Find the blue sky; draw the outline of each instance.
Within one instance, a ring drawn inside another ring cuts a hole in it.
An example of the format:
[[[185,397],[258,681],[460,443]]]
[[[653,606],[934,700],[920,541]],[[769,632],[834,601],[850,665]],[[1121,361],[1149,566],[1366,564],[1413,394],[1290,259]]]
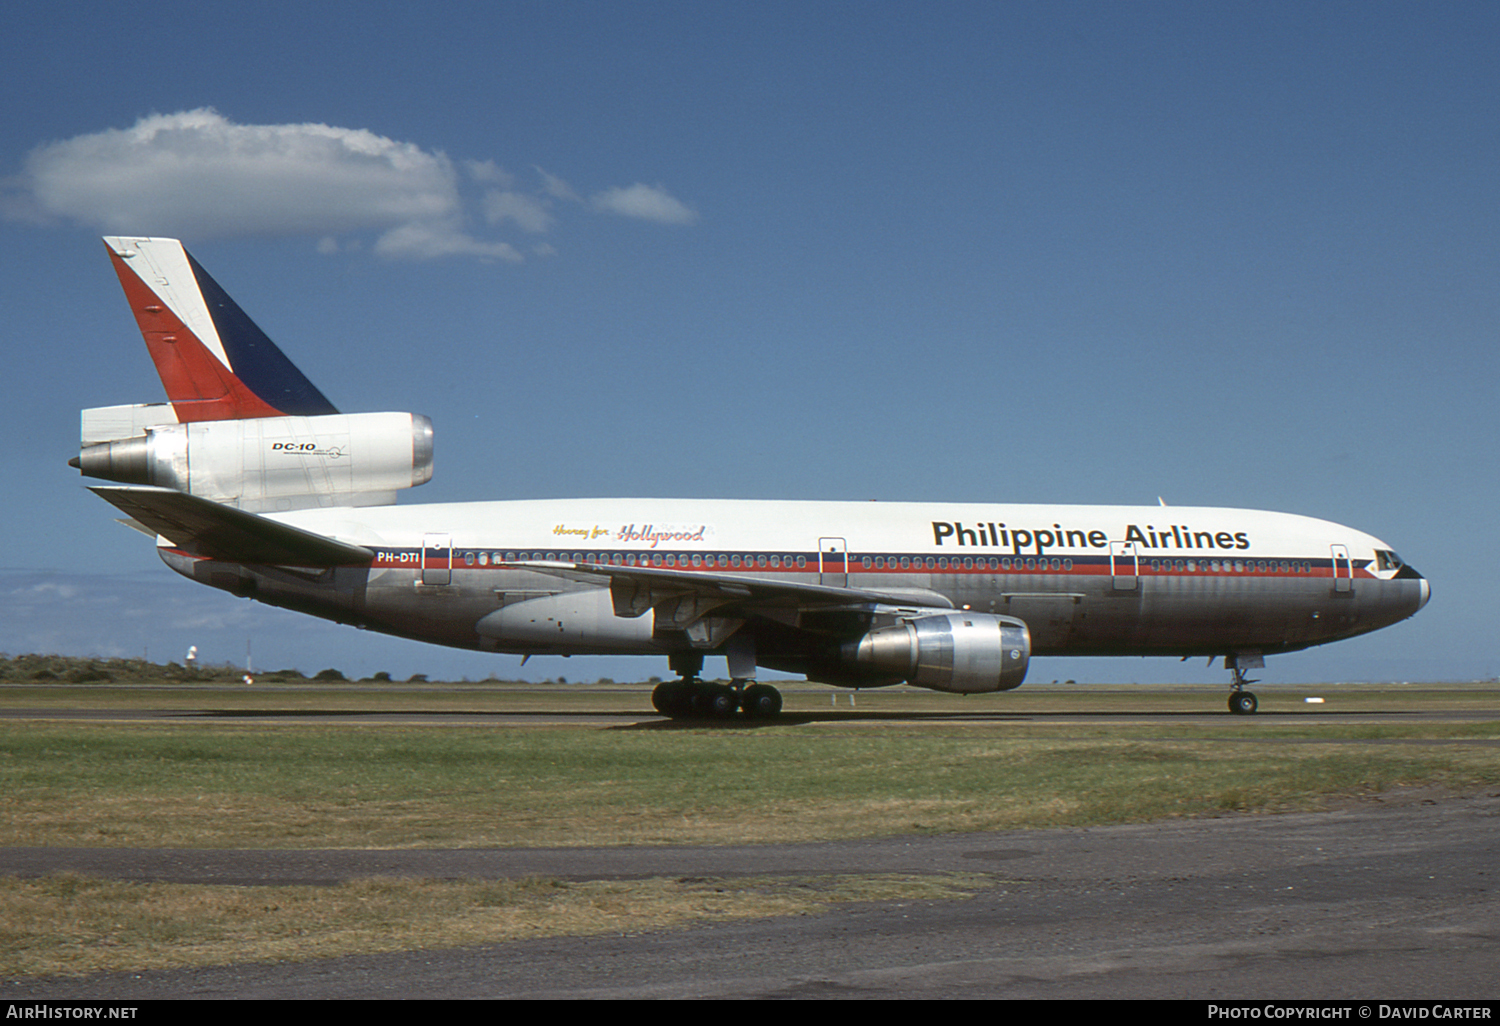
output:
[[[664,661],[520,659],[458,653],[380,638],[236,600],[177,578],[64,464],[76,450],[77,409],[163,397],[97,236],[107,233],[176,235],[340,409],[426,412],[438,425],[436,479],[402,501],[617,495],[1226,505],[1304,512],[1377,534],[1433,580],[1433,600],[1418,617],[1369,638],[1270,660],[1265,680],[1495,678],[1489,574],[1495,572],[1500,211],[1500,6],[1462,3],[211,3],[15,3],[0,41],[0,304],[9,338],[0,392],[16,427],[1,453],[0,650],[176,658],[194,643],[206,658],[301,668],[584,679],[665,674]],[[1031,679],[1222,681],[1218,667],[1138,660],[1038,660]]]

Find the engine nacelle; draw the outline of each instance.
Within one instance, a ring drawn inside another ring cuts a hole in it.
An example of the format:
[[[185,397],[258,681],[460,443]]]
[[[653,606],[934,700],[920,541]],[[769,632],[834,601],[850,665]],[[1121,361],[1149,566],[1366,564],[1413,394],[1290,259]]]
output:
[[[1029,630],[1023,621],[1008,617],[959,610],[905,617],[891,626],[879,628],[841,647],[843,665],[860,673],[900,678],[915,686],[953,693],[993,692],[1015,688],[1024,681],[1031,650]]]
[[[381,505],[394,502],[396,491],[425,483],[432,477],[433,429],[428,417],[404,412],[143,424],[141,434],[100,441],[98,424],[126,420],[117,408],[84,411],[84,445],[75,465],[86,475],[119,482],[171,488],[250,511],[277,511],[323,506]]]

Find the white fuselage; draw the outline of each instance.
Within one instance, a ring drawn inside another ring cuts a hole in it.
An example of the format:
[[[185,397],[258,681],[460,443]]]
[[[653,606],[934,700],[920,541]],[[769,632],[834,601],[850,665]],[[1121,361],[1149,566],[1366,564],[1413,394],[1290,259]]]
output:
[[[669,653],[685,645],[681,632],[663,627],[660,605],[621,616],[620,582],[588,568],[648,568],[677,575],[850,589],[846,610],[900,606],[973,610],[1025,621],[1035,654],[1205,655],[1289,651],[1377,629],[1414,613],[1427,601],[1427,583],[1369,534],[1330,522],[1291,514],[1222,508],[650,499],[571,499],[315,509],[267,515],[279,521],[373,550],[372,564],[308,575],[272,568],[237,568],[176,554],[167,561],[187,575],[274,603],[384,631],[456,646],[522,653]],[[749,616],[759,664],[809,673],[822,657],[819,639],[855,629],[838,625],[835,609],[790,609],[785,616]],[[884,596],[882,603],[859,600],[867,592]]]

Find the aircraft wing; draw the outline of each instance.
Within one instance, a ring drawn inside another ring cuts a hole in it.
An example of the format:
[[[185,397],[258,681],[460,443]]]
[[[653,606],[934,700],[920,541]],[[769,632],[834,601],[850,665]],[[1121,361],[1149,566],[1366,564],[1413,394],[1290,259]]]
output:
[[[375,556],[371,550],[274,521],[267,518],[172,489],[147,486],[96,486],[89,489],[153,532],[170,540],[175,546],[193,554],[234,562],[265,565],[322,567],[369,564]]]
[[[654,609],[657,624],[688,629],[710,617],[719,620],[756,615],[791,624],[795,623],[799,612],[815,609],[831,609],[886,605],[952,608],[952,602],[943,595],[923,589],[870,590],[858,588],[772,581],[735,575],[661,568],[615,566],[610,564],[527,561],[501,564],[507,567],[522,568],[580,582],[608,579],[615,615],[632,618]]]

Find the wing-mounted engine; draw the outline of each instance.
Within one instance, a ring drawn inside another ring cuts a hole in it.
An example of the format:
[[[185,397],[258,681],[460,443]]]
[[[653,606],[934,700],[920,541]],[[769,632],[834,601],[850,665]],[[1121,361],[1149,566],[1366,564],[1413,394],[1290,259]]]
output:
[[[1027,671],[1031,648],[1029,630],[1024,622],[1013,618],[961,610],[924,610],[914,615],[900,615],[892,624],[874,629],[840,647],[840,684],[866,677],[874,684],[902,680],[919,687],[954,693],[975,693],[1008,690],[1021,685]]]
[[[398,491],[423,484],[432,477],[433,429],[428,417],[407,413],[338,414],[319,416],[291,416],[178,423],[171,406],[160,404],[83,410],[82,453],[69,463],[88,476],[124,483],[161,486],[254,512],[330,506],[368,506],[394,503]]]

